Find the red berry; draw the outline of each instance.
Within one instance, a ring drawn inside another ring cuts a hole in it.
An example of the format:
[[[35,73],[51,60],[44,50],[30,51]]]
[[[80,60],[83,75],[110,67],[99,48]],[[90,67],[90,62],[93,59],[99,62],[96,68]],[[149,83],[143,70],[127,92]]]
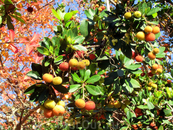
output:
[[[142,62],[144,59],[141,55],[137,55],[135,58],[137,62]]]
[[[94,60],[96,58],[95,54],[90,54],[89,56],[90,60]]]
[[[69,69],[69,63],[68,62],[64,62],[59,65],[59,69],[62,71],[68,71]]]
[[[142,112],[142,110],[138,108],[136,108],[135,111],[135,113],[139,113],[138,114]]]

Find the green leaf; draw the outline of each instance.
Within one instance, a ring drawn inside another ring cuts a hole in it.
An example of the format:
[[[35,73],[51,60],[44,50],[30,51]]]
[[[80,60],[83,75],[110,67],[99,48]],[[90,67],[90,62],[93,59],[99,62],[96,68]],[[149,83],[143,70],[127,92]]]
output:
[[[87,51],[87,48],[81,45],[74,45],[73,47],[77,50],[83,51]]]
[[[13,17],[17,20],[23,23],[25,23],[25,21],[21,18],[17,16],[11,14],[12,18]]]
[[[64,21],[65,23],[70,20],[73,15],[73,13],[71,12],[67,13],[64,15]]]
[[[39,98],[42,93],[45,89],[44,87],[37,87],[33,93],[32,93],[30,97],[30,101],[33,102],[38,101]]]
[[[90,77],[91,73],[91,71],[89,69],[85,71],[84,80],[85,81]]]
[[[146,105],[140,105],[138,106],[137,107],[137,108],[144,109],[148,109],[148,106]]]
[[[147,103],[147,105],[150,110],[155,108],[156,107],[152,104],[154,103],[151,103],[149,100]]]
[[[65,25],[66,29],[72,22],[72,21],[68,21]]]
[[[100,80],[101,76],[99,75],[95,75],[91,77],[85,82],[88,83],[94,83]]]
[[[90,85],[85,85],[86,88],[89,93],[93,95],[101,95],[101,92],[98,86]]]
[[[117,72],[118,76],[122,77],[123,75],[124,77],[124,71],[121,69],[120,68]]]
[[[134,114],[132,112],[128,111],[127,110],[126,116],[127,114],[127,119],[130,120],[133,116],[134,118]]]
[[[42,75],[42,65],[36,63],[32,63],[31,65],[32,71],[36,71],[40,74],[38,75]]]
[[[173,78],[173,69],[171,69],[171,75]]]
[[[58,92],[63,93],[68,93],[70,91],[68,89],[61,85],[53,85],[53,86]]]
[[[75,40],[75,44],[76,43],[80,44],[84,41],[85,37],[84,38],[81,34],[80,36],[76,36],[73,40]]]
[[[155,34],[155,39],[159,38],[161,35],[160,31],[159,33]]]
[[[32,78],[37,80],[41,80],[42,79],[40,75],[37,71],[29,71],[26,75]]]
[[[12,23],[11,17],[8,15],[7,18],[7,26],[9,30],[12,29],[14,30],[14,27]]]
[[[41,104],[42,105],[47,99],[49,95],[49,89],[45,89],[41,94],[41,96],[40,94],[38,101],[39,99],[39,104]]]
[[[84,12],[89,19],[93,20],[93,16],[94,16],[92,13],[90,14],[89,10],[85,10]]]
[[[125,68],[131,70],[135,70],[141,67],[141,64],[130,64],[132,65],[125,66]]]
[[[74,92],[78,89],[80,89],[78,88],[82,85],[80,84],[72,84],[74,85],[70,85],[69,93],[70,92]]]
[[[2,16],[0,16],[0,25],[2,22]]]
[[[63,60],[63,56],[61,55],[57,57],[54,61],[54,63],[59,62],[61,62]]]
[[[147,4],[144,2],[142,5],[141,13],[144,14],[145,12],[146,7],[147,9]]]
[[[50,39],[48,37],[44,37],[43,39],[43,43],[46,45],[42,47],[46,47],[49,51],[49,48],[52,44]]]
[[[96,61],[107,60],[109,59],[108,56],[104,55],[102,55],[96,59],[98,60]]]
[[[60,47],[60,38],[54,37],[52,39],[52,44],[55,48],[56,45],[59,49]]]
[[[49,55],[49,51],[44,47],[37,47],[38,52],[45,55]]]
[[[49,66],[52,60],[53,59],[49,59],[45,62],[44,66],[46,67]]]
[[[79,70],[80,75],[83,80],[85,73],[85,69],[81,69],[83,70]]]
[[[159,7],[154,7],[156,8],[152,8],[147,14],[147,16],[151,15],[158,12],[160,9]]]
[[[81,83],[81,78],[80,80],[79,76],[75,73],[73,74],[72,75],[73,80],[79,83]]]
[[[164,128],[161,124],[158,130],[164,130]]]
[[[81,34],[85,37],[89,35],[89,26],[88,28],[89,24],[88,21],[84,20],[81,21],[80,30]]]
[[[127,89],[127,91],[130,93],[132,93],[134,89],[131,83],[127,80],[125,80],[125,84],[122,85]]]
[[[91,70],[92,74],[94,74],[96,70],[97,66],[97,64],[96,63],[92,63],[91,65],[90,63],[89,69]]]
[[[114,82],[114,78],[110,77],[108,77],[104,79],[104,83],[105,85],[109,85],[113,83]]]
[[[132,78],[130,80],[131,85],[132,83],[133,88],[140,88],[140,85],[138,81]]]
[[[156,58],[164,58],[165,57],[165,53],[161,53],[163,54],[160,53],[158,54],[156,54]]]
[[[29,94],[33,93],[36,87],[37,87],[36,84],[33,85],[27,88],[24,92],[25,94]]]
[[[57,19],[61,20],[60,14],[58,13],[53,9],[52,8],[52,12]]]
[[[54,50],[53,46],[51,46],[49,47],[49,51],[53,56]]]

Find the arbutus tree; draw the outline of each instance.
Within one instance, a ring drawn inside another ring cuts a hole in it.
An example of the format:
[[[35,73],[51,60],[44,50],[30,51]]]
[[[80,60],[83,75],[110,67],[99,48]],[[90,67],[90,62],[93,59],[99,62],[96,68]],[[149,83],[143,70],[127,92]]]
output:
[[[163,1],[144,1],[136,3],[133,1],[107,1],[106,8],[103,1],[89,1],[94,5],[90,6],[86,0],[76,2],[83,8],[87,19],[76,21],[74,17],[79,11],[73,10],[66,12],[59,8],[51,10],[57,21],[57,25],[54,29],[55,36],[44,37],[38,44],[33,47],[37,54],[44,56],[40,63],[31,63],[31,70],[26,75],[32,78],[31,86],[26,89],[24,93],[29,95],[29,99],[36,105],[43,110],[41,115],[52,120],[51,124],[42,127],[48,129],[104,129],[171,129],[172,125],[173,101],[172,80],[171,55],[172,45],[171,41],[172,37],[171,27],[173,22],[171,13],[172,7],[171,1],[161,2]],[[34,42],[38,35],[35,34],[29,41]],[[41,126],[37,123],[35,129]],[[57,125],[53,122],[56,117]],[[15,45],[11,45],[14,49],[16,53]],[[11,30],[9,35],[14,34]],[[43,121],[42,125],[48,123]],[[164,40],[168,38],[169,42]],[[25,114],[31,114],[31,111]],[[28,96],[25,95],[27,100]]]

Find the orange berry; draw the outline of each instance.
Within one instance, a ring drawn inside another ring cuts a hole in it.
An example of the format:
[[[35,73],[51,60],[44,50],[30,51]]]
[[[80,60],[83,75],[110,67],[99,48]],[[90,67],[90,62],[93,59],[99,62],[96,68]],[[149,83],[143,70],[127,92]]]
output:
[[[45,73],[42,77],[43,80],[47,83],[51,83],[53,80],[53,75],[49,74],[50,73]]]
[[[144,30],[147,34],[148,33],[152,32],[152,27],[150,26],[146,26]]]
[[[155,39],[155,34],[153,33],[149,33],[145,36],[145,40],[148,41],[154,41]]]
[[[70,59],[69,64],[70,67],[75,67],[79,64],[78,63],[77,59]]]
[[[135,58],[137,62],[142,62],[144,59],[141,55],[137,55]]]
[[[54,80],[52,81],[53,85],[60,85],[62,82],[62,78],[59,76],[56,77],[52,79]]]
[[[153,60],[157,57],[151,52],[149,52],[148,54],[148,58],[151,60]]]
[[[63,115],[65,112],[65,108],[64,107],[60,105],[56,105],[52,110],[52,111],[55,116]]]
[[[152,69],[156,70],[157,68],[158,70],[158,65],[156,64],[155,63],[152,67]]]
[[[92,101],[87,101],[85,104],[85,109],[88,110],[93,110],[95,107],[95,103]]]
[[[140,40],[144,40],[145,38],[145,33],[143,31],[139,31],[136,35],[137,39]]]
[[[152,33],[156,34],[160,32],[160,28],[158,26],[154,26],[152,32]]]
[[[79,108],[84,108],[85,106],[85,101],[82,99],[77,99],[75,102],[75,106]]]
[[[158,54],[159,52],[159,48],[154,48],[153,51],[154,54]]]
[[[53,117],[54,116],[52,110],[50,109],[44,109],[44,116],[47,118]]]
[[[65,62],[63,62],[59,65],[59,69],[62,71],[68,71],[69,69],[69,63]]]
[[[81,61],[79,63],[78,61],[78,66],[77,66],[79,70],[81,70],[85,68],[85,62]]]

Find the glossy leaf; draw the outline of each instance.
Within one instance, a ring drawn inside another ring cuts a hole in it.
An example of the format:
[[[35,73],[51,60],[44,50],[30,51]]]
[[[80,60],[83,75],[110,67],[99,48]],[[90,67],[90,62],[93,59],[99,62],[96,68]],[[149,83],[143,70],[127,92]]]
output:
[[[90,77],[91,73],[91,71],[89,69],[85,71],[84,80],[85,81]]]
[[[93,75],[93,76],[89,78],[86,82],[87,83],[94,83],[100,80],[101,76],[99,75]]]
[[[101,95],[101,92],[98,86],[91,85],[87,85],[85,86],[88,92],[93,95]]]
[[[81,21],[80,30],[81,34],[85,37],[89,35],[89,27],[88,29],[89,24],[88,21],[84,20]]]
[[[38,52],[45,55],[49,55],[49,51],[44,47],[37,47]]]
[[[25,94],[29,94],[33,93],[35,89],[37,86],[35,84],[27,88],[24,92]]]
[[[68,88],[65,87],[61,85],[53,85],[54,88],[59,92],[64,93],[68,93],[69,92]]]
[[[80,80],[79,76],[75,73],[73,74],[72,75],[73,80],[77,82],[77,83],[81,83],[81,78]]]
[[[41,78],[39,73],[36,71],[31,71],[26,74],[26,75],[32,78],[37,80],[41,80],[43,78]]]
[[[80,89],[78,88],[82,85],[80,84],[72,84],[74,85],[70,85],[69,93],[70,92],[74,92],[78,89]]]

